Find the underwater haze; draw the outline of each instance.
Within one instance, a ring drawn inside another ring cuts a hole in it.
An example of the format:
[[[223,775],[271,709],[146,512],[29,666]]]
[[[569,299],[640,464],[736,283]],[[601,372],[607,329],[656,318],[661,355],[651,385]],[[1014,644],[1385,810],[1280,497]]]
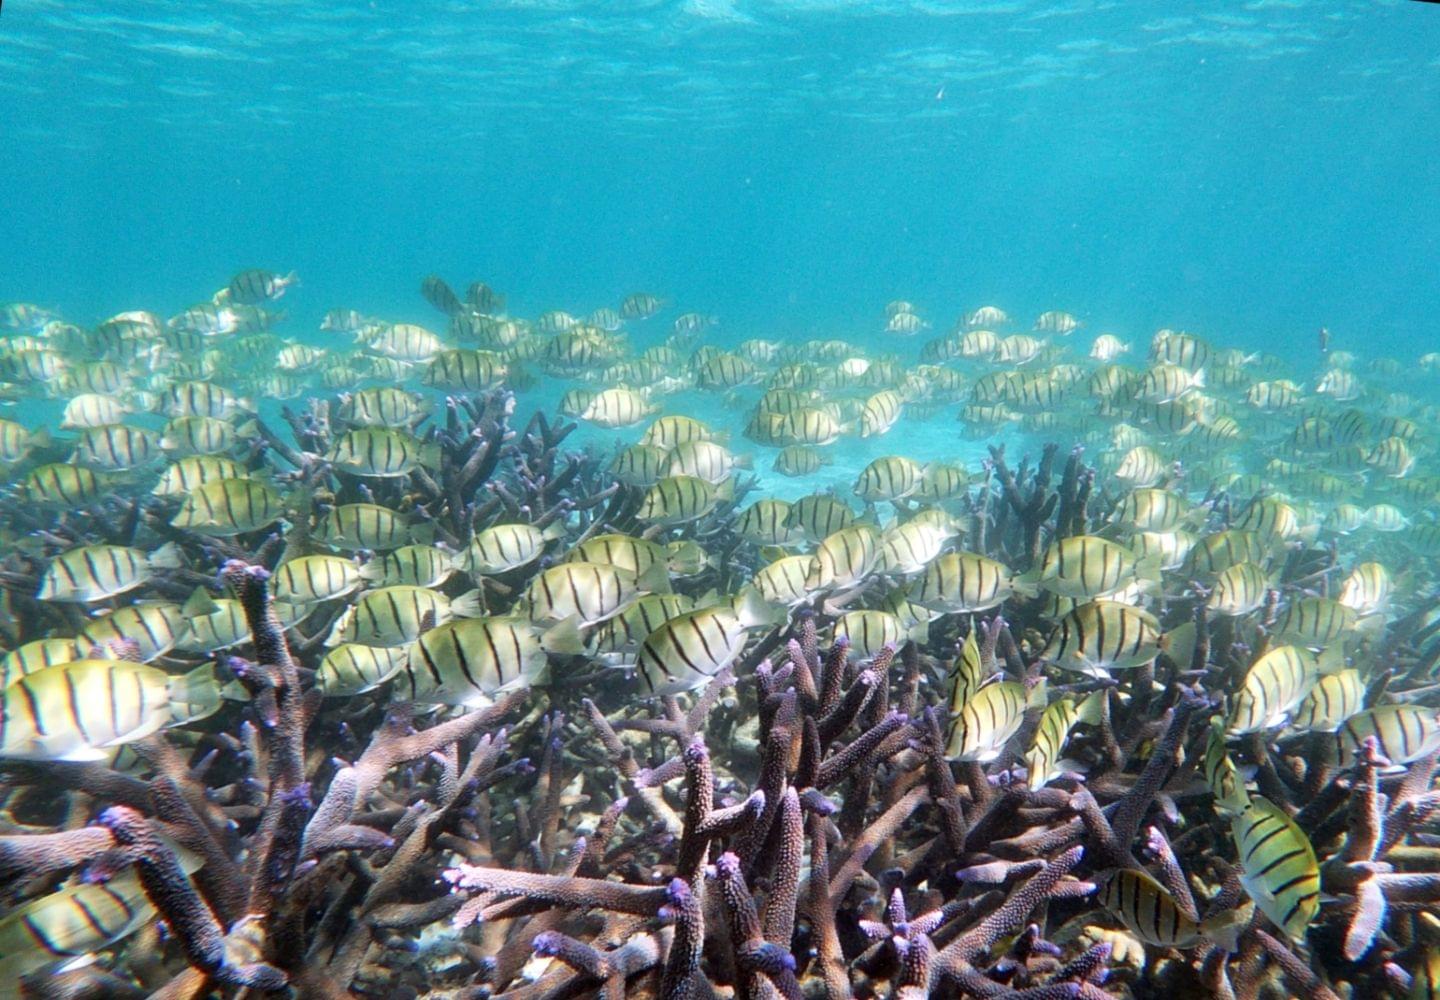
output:
[[[1440,2],[975,0],[373,0],[9,0],[0,11],[0,1000],[1152,1000],[1434,1000],[1440,986]]]
[[[4,216],[0,300],[23,298],[96,319],[132,302],[187,305],[195,291],[249,265],[299,270],[306,293],[292,308],[307,321],[342,300],[380,309],[415,308],[414,281],[422,273],[482,275],[522,307],[590,308],[626,288],[656,288],[748,335],[861,335],[881,302],[904,296],[945,315],[993,299],[1020,313],[1063,307],[1098,327],[1139,335],[1163,324],[1220,330],[1242,346],[1310,345],[1321,324],[1343,345],[1363,343],[1402,353],[1433,335],[1440,289],[1427,262],[1439,254],[1440,10],[1420,2],[1201,1],[1178,4],[796,0],[334,3],[9,0],[0,16],[0,159]]]

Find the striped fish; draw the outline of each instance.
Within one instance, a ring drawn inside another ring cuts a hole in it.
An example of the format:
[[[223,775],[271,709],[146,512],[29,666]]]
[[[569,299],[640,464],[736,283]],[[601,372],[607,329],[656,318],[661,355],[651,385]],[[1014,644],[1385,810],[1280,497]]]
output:
[[[1018,731],[1024,720],[1025,710],[1032,700],[1043,701],[1043,684],[1027,692],[1025,686],[1017,682],[999,681],[980,688],[959,704],[951,701],[945,755],[948,759],[986,763],[999,757],[1005,745]]]
[[[361,331],[357,336],[369,351],[390,359],[409,362],[427,362],[444,348],[443,342],[436,334],[418,325],[405,323],[388,324],[376,332]]]
[[[771,615],[756,592],[747,591],[731,604],[702,608],[671,618],[652,631],[641,644],[637,658],[637,673],[646,692],[651,695],[675,694],[698,689],[736,660],[745,647],[748,630],[769,622]]]
[[[996,607],[1015,595],[1034,596],[1035,591],[1032,584],[1015,576],[1003,563],[972,552],[954,552],[941,555],[930,563],[921,577],[911,588],[910,599],[924,607],[943,613],[977,612]]]
[[[1358,670],[1347,668],[1329,675],[1320,677],[1296,709],[1291,722],[1292,729],[1299,732],[1334,732],[1347,720],[1364,708],[1365,684]]]
[[[755,381],[761,374],[757,366],[745,358],[735,354],[721,353],[709,359],[695,370],[697,387],[704,389],[730,389]]]
[[[1112,516],[1112,521],[1139,531],[1164,532],[1173,530],[1194,520],[1195,508],[1181,495],[1169,490],[1148,487],[1131,490],[1121,502]]]
[[[267,484],[246,478],[213,480],[186,494],[180,508],[171,520],[171,526],[219,537],[231,536],[258,530],[278,520],[285,512],[284,500]]]
[[[110,598],[144,585],[157,570],[180,566],[180,549],[173,543],[168,543],[150,554],[126,546],[104,545],[79,546],[62,553],[53,559],[42,578],[36,599],[43,600],[89,603]]]
[[[1409,764],[1440,748],[1440,719],[1435,708],[1411,704],[1379,705],[1351,716],[1339,729],[1338,739],[1342,767],[1352,767],[1358,759],[1360,750],[1367,738],[1375,737],[1380,753],[1395,766]]]
[[[1181,646],[1172,637],[1161,633],[1158,620],[1148,612],[1128,604],[1101,600],[1080,605],[1061,618],[1042,655],[1044,659],[1062,667],[1094,675],[1103,675],[1106,670],[1140,667],[1152,661],[1160,652]]]
[[[848,588],[861,582],[876,567],[880,554],[880,534],[871,524],[857,523],[833,533],[820,542],[815,551],[815,564],[805,586],[813,590]]]
[[[181,455],[215,455],[235,447],[237,437],[237,429],[227,421],[208,416],[186,416],[172,419],[165,424],[161,432],[161,445],[165,450]]]
[[[881,539],[881,553],[877,571],[884,573],[908,575],[919,573],[940,554],[942,548],[953,532],[936,526],[932,521],[917,518],[893,526],[884,532]]]
[[[1267,542],[1291,538],[1300,533],[1300,523],[1294,507],[1276,497],[1268,496],[1257,498],[1247,505],[1233,523],[1233,529],[1253,532]]]
[[[1262,912],[1290,938],[1301,941],[1319,909],[1320,876],[1316,855],[1307,837],[1285,812],[1262,796],[1251,797],[1245,810],[1232,819],[1232,835],[1241,866],[1240,881]]]
[[[1174,898],[1159,882],[1146,872],[1134,869],[1120,869],[1110,878],[1101,894],[1101,903],[1144,943],[1154,947],[1186,949],[1199,945],[1207,937],[1233,953],[1238,949],[1237,940],[1242,924],[1237,910],[1229,910],[1199,923],[1184,912]]]
[[[43,638],[28,642],[6,653],[0,660],[0,690],[21,677],[59,663],[71,662],[83,658],[83,654],[75,640],[66,638]]]
[[[21,424],[11,420],[0,419],[0,463],[15,463],[24,459],[33,448],[40,447],[49,443],[50,435],[47,430],[32,431]]]
[[[178,651],[208,654],[251,641],[251,634],[247,618],[239,601],[231,598],[213,598],[202,586],[180,608],[186,627],[178,637],[174,648]],[[271,605],[280,623],[287,628],[304,616],[304,610],[288,604],[276,602]]]
[[[1414,468],[1415,459],[1406,440],[1398,436],[1390,436],[1380,441],[1365,457],[1366,464],[1375,469],[1383,475],[1392,478],[1403,478]]]
[[[343,396],[336,412],[340,419],[352,425],[400,428],[409,426],[422,411],[420,401],[413,395],[398,387],[382,386],[362,390]]]
[[[421,288],[422,296],[436,309],[448,316],[455,316],[463,311],[463,306],[458,297],[444,279],[436,275],[429,275],[422,279]]]
[[[698,478],[717,486],[725,482],[731,475],[738,463],[736,458],[727,448],[713,441],[689,441],[676,446],[669,454],[662,474],[667,477],[681,475]]]
[[[586,651],[574,619],[565,619],[543,633],[524,618],[479,617],[445,624],[425,632],[409,647],[404,668],[406,679],[398,685],[399,697],[421,704],[439,704],[475,708],[489,706],[497,695],[525,688],[543,678],[549,652],[558,655],[582,655]]]
[[[32,470],[21,480],[21,485],[30,501],[39,504],[72,508],[86,507],[99,501],[104,495],[104,486],[100,477],[93,471],[82,466],[60,463],[40,465]]]
[[[1263,565],[1268,561],[1269,547],[1260,536],[1252,532],[1229,529],[1202,537],[1189,552],[1182,571],[1189,577],[1211,579],[1229,567],[1242,562],[1251,562]]]
[[[1067,697],[1059,698],[1047,706],[1041,716],[1032,745],[1024,756],[1027,767],[1027,784],[1032,789],[1039,789],[1067,771],[1079,770],[1075,764],[1061,758],[1071,730],[1076,724],[1098,725],[1102,718],[1104,691],[1093,691],[1078,703]]]
[[[1099,536],[1075,535],[1058,541],[1048,548],[1039,566],[1024,578],[1060,596],[1091,600],[1110,595],[1135,582],[1158,583],[1160,575],[1158,561],[1140,561],[1130,549]]]
[[[883,390],[866,399],[860,418],[860,436],[864,438],[884,434],[891,430],[903,412],[904,402],[900,394],[893,390]]]
[[[1301,597],[1289,603],[1274,629],[1276,636],[1316,647],[1330,645],[1356,628],[1359,617],[1354,609],[1329,598]]]
[[[977,635],[978,631],[973,625],[963,642],[956,658],[948,670],[947,678],[949,705],[962,707],[986,682],[992,674],[993,663],[988,669],[984,662]]]
[[[752,577],[751,584],[770,603],[793,607],[807,601],[817,593],[815,589],[808,586],[807,582],[816,571],[816,560],[814,556],[807,554],[780,557],[762,568]]]
[[[695,440],[716,440],[718,435],[700,422],[690,417],[681,415],[671,415],[659,418],[651,423],[641,438],[641,444],[658,446],[670,450],[683,443]]]
[[[121,423],[130,409],[123,401],[112,396],[98,393],[82,393],[71,398],[66,404],[61,418],[60,427],[70,429],[91,429]]]
[[[1296,646],[1286,645],[1272,648],[1257,659],[1249,668],[1239,690],[1233,699],[1227,726],[1227,735],[1235,736],[1277,728],[1289,721],[1294,710],[1307,694],[1319,675],[1318,659],[1307,650]]]
[[[1133,487],[1150,487],[1161,481],[1168,472],[1168,466],[1164,458],[1153,449],[1147,446],[1140,445],[1132,448],[1122,456],[1113,474],[1116,478],[1128,483]]]
[[[232,278],[228,286],[228,300],[235,303],[252,305],[275,300],[281,297],[290,286],[298,283],[298,276],[293,272],[286,276],[282,276],[267,270],[254,268],[241,271]]]
[[[409,585],[431,588],[440,586],[456,572],[458,559],[454,554],[431,545],[416,544],[403,546],[381,557],[373,559],[360,568],[361,579],[377,586]]]
[[[616,428],[632,426],[639,423],[657,410],[643,394],[635,390],[624,388],[609,388],[598,393],[577,417],[605,428]]]
[[[628,666],[633,664],[633,654],[648,635],[666,621],[696,609],[695,601],[687,595],[673,594],[648,594],[641,597],[619,614],[601,623],[596,628],[592,639],[596,657],[612,666]]]
[[[27,675],[0,691],[0,758],[39,760],[91,761],[108,759],[107,748],[141,739],[166,726],[199,719],[219,708],[220,702],[212,667],[209,663],[188,675],[173,676],[147,665],[126,660],[82,659],[49,667]],[[192,697],[192,688],[197,694],[204,690],[208,698]],[[176,705],[185,711],[177,715]]]
[[[653,485],[663,477],[663,470],[668,458],[668,450],[655,445],[637,444],[621,450],[612,461],[609,468],[611,473],[622,483],[632,486],[648,487]]]
[[[83,648],[97,647],[118,655],[132,643],[141,662],[148,662],[170,651],[186,627],[181,605],[165,601],[145,601],[127,605],[90,620],[79,632],[77,640]]]
[[[935,462],[925,464],[923,468],[920,484],[913,495],[917,500],[936,501],[957,499],[966,495],[969,484],[969,476],[962,467]]]
[[[837,618],[833,627],[833,633],[836,639],[843,637],[850,641],[850,656],[856,661],[869,660],[887,646],[897,650],[907,639],[922,643],[928,641],[928,622],[916,622],[907,627],[896,614],[881,610],[857,609],[846,612]]]
[[[653,569],[660,566],[668,569],[669,556],[664,546],[645,539],[617,533],[595,535],[572,547],[565,557],[565,562],[586,562],[612,566],[638,576],[647,575],[654,589],[666,591],[670,590],[668,579],[661,583],[661,574]]]
[[[1211,719],[1202,766],[1204,777],[1214,799],[1216,808],[1222,815],[1237,816],[1249,805],[1249,796],[1244,780],[1229,755],[1226,743],[1224,723],[1218,716]]]
[[[1270,577],[1266,570],[1255,563],[1246,561],[1231,565],[1218,574],[1206,602],[1207,608],[1218,614],[1237,616],[1248,614],[1258,609],[1264,604],[1270,585]]]
[[[328,554],[315,554],[289,560],[276,569],[272,579],[272,590],[275,601],[302,606],[339,598],[354,592],[362,583],[361,568],[352,560]]]
[[[198,380],[177,383],[166,389],[162,399],[162,411],[172,417],[208,417],[225,421],[240,413],[253,412],[253,405],[223,386],[209,381]]]
[[[786,527],[800,530],[808,540],[817,542],[855,523],[857,518],[848,504],[829,494],[817,493],[800,498],[792,503],[785,522]]]
[[[830,413],[817,407],[802,407],[785,415],[780,428],[780,438],[784,443],[823,446],[837,441],[843,430],[841,423]]]
[[[532,580],[523,599],[525,612],[533,623],[552,624],[574,617],[582,628],[595,625],[622,612],[644,593],[664,592],[669,589],[668,576],[662,563],[638,575],[614,566],[589,562],[565,562],[543,571]]]
[[[103,883],[76,883],[26,902],[0,918],[0,982],[9,992],[24,975],[52,965],[57,973],[84,966],[93,960],[93,953],[105,949],[133,933],[152,919],[155,913],[134,871],[125,871]]]
[[[532,563],[542,555],[548,543],[565,535],[564,525],[558,521],[543,530],[528,524],[505,524],[490,526],[476,535],[459,558],[458,565],[464,572],[482,575],[497,575]]]
[[[793,504],[777,499],[761,499],[743,510],[737,519],[736,530],[743,539],[756,545],[777,545],[784,546],[798,544],[806,538],[802,529],[786,524]]]
[[[387,427],[359,427],[338,437],[325,455],[325,459],[339,471],[366,478],[396,478],[405,476],[418,468],[437,468],[441,459],[439,445],[433,442],[423,442],[407,432]]]
[[[771,468],[778,474],[793,478],[798,478],[817,474],[829,461],[828,457],[822,452],[812,446],[797,444],[791,444],[779,450]]]
[[[918,487],[923,475],[923,469],[918,463],[902,456],[882,456],[869,463],[861,472],[854,486],[854,493],[867,503],[882,501],[896,501],[911,495]]]
[[[427,350],[429,342],[417,338],[409,349],[424,356],[407,359],[428,362],[420,381],[424,385],[440,389],[477,392],[492,388],[500,384],[511,374],[509,365],[503,355],[492,351],[468,349],[446,350]]]
[[[665,562],[669,573],[674,577],[683,579],[693,577],[718,564],[717,560],[708,553],[700,543],[692,539],[677,539],[666,544],[664,548]]]
[[[659,480],[645,492],[636,515],[639,519],[658,525],[680,525],[699,519],[713,510],[719,499],[717,488],[709,482],[692,476],[669,476]]]
[[[362,694],[380,687],[405,668],[410,651],[407,647],[374,647],[351,643],[345,643],[328,650],[317,669],[316,684],[327,697],[340,697]]]
[[[162,457],[161,436],[153,431],[120,423],[113,423],[84,429],[75,444],[74,460],[79,463],[108,471],[125,471],[147,465]]]
[[[344,642],[383,647],[393,647],[407,644],[418,638],[427,622],[437,627],[456,617],[473,617],[480,613],[479,591],[472,591],[453,599],[436,591],[414,586],[394,586],[367,591],[335,621],[327,639],[327,645],[334,646]]]
[[[316,539],[328,545],[348,551],[363,549],[384,551],[397,548],[414,540],[411,528],[407,525],[403,516],[388,508],[374,504],[358,503],[338,506],[325,513],[313,533]]]

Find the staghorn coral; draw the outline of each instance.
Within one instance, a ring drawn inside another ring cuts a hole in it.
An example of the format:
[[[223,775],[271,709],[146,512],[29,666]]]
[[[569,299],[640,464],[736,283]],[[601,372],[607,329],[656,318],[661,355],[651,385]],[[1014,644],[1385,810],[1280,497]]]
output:
[[[617,704],[575,664],[577,684],[508,695],[489,708],[432,723],[375,702],[322,704],[310,683],[307,639],[287,640],[270,604],[261,559],[278,554],[264,539],[256,547],[205,545],[229,557],[222,575],[246,609],[253,658],[236,665],[250,701],[188,745],[174,732],[138,746],[145,767],[130,775],[98,764],[4,764],[7,832],[0,839],[0,872],[32,889],[75,869],[99,879],[133,865],[172,939],[145,957],[138,942],[123,954],[129,979],[92,969],[31,991],[143,989],[162,997],[238,995],[483,997],[956,996],[1048,998],[1203,991],[1232,996],[1380,994],[1408,976],[1427,945],[1416,915],[1440,904],[1434,754],[1391,774],[1372,745],[1350,771],[1259,737],[1244,747],[1262,790],[1293,813],[1324,861],[1325,902],[1307,945],[1286,940],[1254,917],[1233,957],[1208,943],[1187,953],[1154,949],[1141,967],[1122,966],[1096,932],[1117,928],[1093,898],[1103,873],[1153,859],[1162,881],[1196,918],[1244,902],[1224,830],[1198,777],[1206,707],[1245,661],[1230,625],[1213,637],[1199,600],[1177,598],[1172,615],[1201,625],[1193,659],[1131,671],[1107,692],[1101,725],[1074,738],[1087,772],[1035,790],[1016,779],[1014,752],[986,766],[944,757],[944,693],[935,681],[953,634],[856,663],[844,638],[822,650],[822,616],[806,609],[691,698]],[[633,524],[634,492],[603,482],[593,459],[559,452],[567,427],[537,418],[518,436],[509,430],[505,395],[448,403],[441,475],[417,478],[406,501],[455,544],[501,517],[541,522],[573,513],[576,533]],[[1052,449],[1034,470],[993,462],[1006,504],[988,528],[989,552],[1035,555],[1044,537],[1084,529],[1094,476],[1073,452],[1058,492],[1050,492]],[[1019,681],[1039,676],[1033,620],[1020,610],[978,622],[986,665]],[[301,479],[329,432],[317,411],[295,419]],[[1402,630],[1386,652],[1397,675],[1415,677],[1428,669]],[[723,538],[723,512],[698,530]],[[189,875],[176,857],[183,851],[202,861]]]

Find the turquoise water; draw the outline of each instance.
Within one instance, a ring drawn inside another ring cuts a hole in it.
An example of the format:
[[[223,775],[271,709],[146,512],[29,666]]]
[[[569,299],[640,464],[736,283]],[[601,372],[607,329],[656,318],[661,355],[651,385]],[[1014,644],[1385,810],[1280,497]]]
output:
[[[1062,307],[1099,329],[1141,339],[1161,324],[1200,330],[1227,344],[1309,351],[1322,323],[1341,347],[1409,356],[1432,338],[1440,294],[1431,263],[1439,252],[1440,10],[1431,4],[1270,0],[1173,4],[768,0],[335,3],[9,0],[0,13],[0,300],[35,300],[83,323],[139,306],[167,314],[222,286],[242,266],[298,270],[305,284],[284,302],[301,337],[335,304],[425,322],[434,314],[415,292],[418,276],[437,271],[457,285],[482,276],[526,316],[554,306],[583,312],[640,288],[721,317],[723,336],[877,338],[881,305],[898,296],[915,301],[942,333],[960,311],[994,300],[1019,317]]]

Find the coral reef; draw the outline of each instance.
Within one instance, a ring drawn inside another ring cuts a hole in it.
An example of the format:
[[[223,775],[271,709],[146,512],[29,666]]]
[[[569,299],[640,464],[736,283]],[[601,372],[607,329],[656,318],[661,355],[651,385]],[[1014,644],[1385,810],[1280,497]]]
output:
[[[249,699],[227,708],[222,723],[160,733],[134,745],[137,764],[4,762],[0,870],[13,897],[27,896],[75,871],[100,881],[132,866],[165,931],[149,926],[124,945],[120,969],[78,968],[29,980],[28,996],[513,998],[974,996],[1038,999],[1115,996],[1374,996],[1407,988],[1429,945],[1419,915],[1440,905],[1437,753],[1394,769],[1369,741],[1353,767],[1341,768],[1330,735],[1282,746],[1255,735],[1242,750],[1261,792],[1291,813],[1322,859],[1325,900],[1304,944],[1249,913],[1234,956],[1211,941],[1183,951],[1142,945],[1097,904],[1097,889],[1113,869],[1147,865],[1194,920],[1245,905],[1240,872],[1201,770],[1209,711],[1250,662],[1248,645],[1225,620],[1212,627],[1197,596],[1173,599],[1166,615],[1196,621],[1199,639],[1185,663],[1164,655],[1115,681],[1051,682],[1076,694],[1103,690],[1101,724],[1073,739],[1086,771],[1034,789],[1019,777],[1013,752],[987,764],[947,759],[945,678],[959,638],[953,628],[858,661],[844,637],[823,648],[817,611],[803,609],[692,697],[617,699],[582,661],[564,662],[567,684],[508,693],[486,708],[434,720],[381,696],[323,703],[310,671],[320,630],[286,637],[267,590],[280,542],[203,539],[171,531],[195,555],[226,558],[221,578],[242,604],[251,634],[248,656],[230,662]],[[509,429],[509,397],[498,392],[446,403],[441,472],[375,486],[458,548],[480,527],[501,519],[542,525],[569,514],[574,536],[633,526],[637,494],[606,479],[597,456],[561,452],[569,427],[537,417],[519,434]],[[1021,565],[1038,560],[1044,539],[1078,533],[1089,523],[1095,479],[1076,449],[1052,490],[1053,447],[1012,473],[999,449],[973,508],[982,550]],[[977,629],[984,670],[1030,686],[1040,681],[1042,637],[1027,621],[993,616],[957,627]],[[288,416],[299,451],[265,428],[263,445],[287,457],[315,505],[374,496],[350,480],[351,495],[326,495],[304,452],[324,452],[328,433],[323,406]],[[1370,691],[1426,673],[1414,626],[1401,622],[1370,655],[1384,665]],[[722,510],[692,532],[732,551]],[[1039,714],[1032,710],[1014,746],[1027,745]],[[135,504],[127,524],[150,523]],[[1318,571],[1301,563],[1290,580]]]

